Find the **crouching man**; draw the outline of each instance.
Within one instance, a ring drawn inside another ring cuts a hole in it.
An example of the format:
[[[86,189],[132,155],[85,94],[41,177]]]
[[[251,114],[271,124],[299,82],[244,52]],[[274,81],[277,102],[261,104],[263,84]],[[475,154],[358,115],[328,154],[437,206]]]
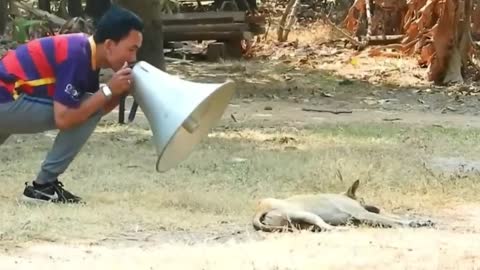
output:
[[[91,36],[81,33],[60,35],[36,39],[7,52],[0,60],[0,145],[11,135],[37,133],[49,130],[59,130],[52,147],[48,152],[38,174],[31,184],[27,181],[22,197],[28,201],[45,201],[65,203],[81,203],[81,198],[64,189],[58,178],[69,166],[93,132],[100,119],[118,105],[121,96],[128,93],[132,79],[131,70],[126,63],[136,61],[136,54],[142,43],[143,21],[133,13],[123,8],[113,6],[98,22],[95,33]],[[101,68],[111,68],[115,73],[108,83],[99,85],[99,72]]]

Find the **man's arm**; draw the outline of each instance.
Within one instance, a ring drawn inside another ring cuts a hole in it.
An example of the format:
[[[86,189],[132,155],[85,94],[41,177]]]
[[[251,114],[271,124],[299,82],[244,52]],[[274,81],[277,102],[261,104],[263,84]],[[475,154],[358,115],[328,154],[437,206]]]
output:
[[[95,94],[84,101],[76,108],[71,108],[57,101],[54,101],[54,115],[56,127],[61,130],[69,129],[74,127],[86,121],[88,118],[107,104],[107,98],[101,91],[97,91]]]
[[[115,96],[103,106],[103,114],[105,115],[109,113],[116,107],[119,105],[121,98],[121,96]]]
[[[110,103],[109,107],[118,102],[119,97],[128,91],[130,87],[131,73],[131,69],[126,66],[116,72],[107,84],[112,92],[111,99],[106,97],[103,91],[97,91],[90,97],[83,101],[80,100],[80,92],[76,88],[76,79],[77,73],[82,71],[77,70],[79,65],[73,60],[69,63],[66,61],[60,65],[58,71],[54,97],[54,115],[56,126],[59,130],[69,129],[86,121],[90,116],[104,108]]]
[[[107,99],[101,91],[98,91],[84,101],[81,100],[82,93],[84,93],[83,89],[79,89],[78,76],[82,73],[86,72],[85,66],[81,59],[73,57],[58,65],[57,70],[55,87],[55,91],[53,96],[54,106],[54,118],[56,127],[61,130],[70,129],[86,121],[91,115],[99,110],[107,103]]]

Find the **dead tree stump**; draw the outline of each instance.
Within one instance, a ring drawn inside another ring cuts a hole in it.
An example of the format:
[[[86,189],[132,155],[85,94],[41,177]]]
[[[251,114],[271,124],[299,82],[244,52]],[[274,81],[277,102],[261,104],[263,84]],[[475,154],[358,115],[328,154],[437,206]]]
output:
[[[226,53],[225,44],[222,42],[212,42],[214,43],[210,43],[207,48],[207,60],[211,62],[215,62],[221,59],[225,59],[226,57]]]

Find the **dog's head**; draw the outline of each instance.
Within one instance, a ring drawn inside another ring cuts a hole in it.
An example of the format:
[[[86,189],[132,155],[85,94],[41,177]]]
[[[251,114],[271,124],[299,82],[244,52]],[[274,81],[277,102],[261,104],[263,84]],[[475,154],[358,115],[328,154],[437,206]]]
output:
[[[356,192],[359,186],[359,179],[357,179],[349,188],[347,191],[342,193],[344,195],[350,198],[359,202],[367,211],[375,213],[380,213],[380,209],[378,207],[371,205],[367,205],[363,199],[364,198],[358,198],[356,194]]]

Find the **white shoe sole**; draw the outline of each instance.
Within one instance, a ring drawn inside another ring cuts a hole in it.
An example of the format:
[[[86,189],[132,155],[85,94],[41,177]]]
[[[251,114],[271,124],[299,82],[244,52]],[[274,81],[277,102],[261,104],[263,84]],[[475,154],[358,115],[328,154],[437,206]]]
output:
[[[42,204],[55,203],[49,200],[48,201],[46,200],[37,199],[26,196],[22,194],[20,201],[31,204]]]

